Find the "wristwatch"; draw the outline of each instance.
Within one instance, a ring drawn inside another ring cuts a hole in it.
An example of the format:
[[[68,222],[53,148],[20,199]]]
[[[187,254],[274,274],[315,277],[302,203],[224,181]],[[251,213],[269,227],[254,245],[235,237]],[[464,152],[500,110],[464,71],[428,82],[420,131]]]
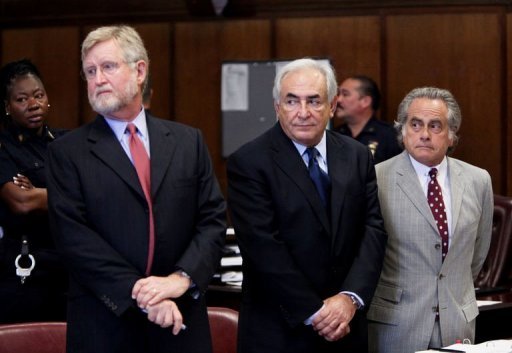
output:
[[[363,306],[361,302],[353,295],[349,293],[342,293],[348,296],[351,300],[353,305],[355,306],[357,310],[362,308]]]
[[[176,271],[177,274],[182,277],[190,280],[190,283],[189,288],[191,288],[195,287],[195,284],[189,274],[185,272],[186,271],[180,269]]]
[[[177,271],[178,275],[181,275],[179,276],[184,277],[188,279],[192,279],[191,278],[184,270],[179,270]]]

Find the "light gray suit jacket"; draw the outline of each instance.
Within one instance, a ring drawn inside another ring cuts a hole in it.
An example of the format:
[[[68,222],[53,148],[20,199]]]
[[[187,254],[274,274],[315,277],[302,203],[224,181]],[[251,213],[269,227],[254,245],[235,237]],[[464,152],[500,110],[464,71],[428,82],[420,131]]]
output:
[[[388,236],[388,240],[383,269],[376,292],[368,312],[370,352],[391,353],[412,353],[418,350],[427,349],[435,323],[436,311],[438,306],[443,346],[455,343],[457,339],[469,338],[473,343],[475,332],[475,321],[478,311],[473,283],[486,257],[490,243],[493,211],[493,194],[490,176],[486,171],[456,159],[448,158],[448,169],[451,192],[452,233],[450,247],[444,263],[441,260],[441,250],[440,237],[433,217],[408,154],[405,150],[399,155],[376,166],[380,202]]]

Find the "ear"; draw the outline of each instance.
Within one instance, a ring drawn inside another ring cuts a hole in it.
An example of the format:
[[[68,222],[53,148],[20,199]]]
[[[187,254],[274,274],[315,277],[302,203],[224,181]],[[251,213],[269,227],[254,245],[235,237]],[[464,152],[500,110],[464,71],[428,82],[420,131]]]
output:
[[[365,108],[370,107],[372,103],[372,98],[369,96],[364,96],[360,99],[361,105]]]
[[[336,95],[330,103],[330,115],[331,119],[333,117],[337,107],[337,100],[338,96]]]
[[[455,133],[451,130],[449,130],[449,136],[448,134],[449,143],[449,147],[453,147],[455,143]]]
[[[279,116],[279,103],[276,101],[274,101],[274,108],[277,116]]]
[[[148,70],[148,66],[146,62],[144,60],[140,60],[136,62],[137,78],[137,82],[140,86],[143,83],[146,78]]]

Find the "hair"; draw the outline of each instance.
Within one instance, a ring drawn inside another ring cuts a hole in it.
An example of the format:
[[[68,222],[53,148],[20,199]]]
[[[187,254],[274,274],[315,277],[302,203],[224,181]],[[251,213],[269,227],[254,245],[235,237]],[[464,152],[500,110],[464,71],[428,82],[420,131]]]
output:
[[[367,96],[371,97],[372,101],[371,107],[373,111],[377,111],[380,107],[381,98],[381,94],[377,84],[374,80],[367,76],[363,75],[355,75],[346,78],[349,79],[356,80],[360,82],[360,87],[357,89],[361,96]]]
[[[333,100],[337,93],[337,86],[335,72],[332,66],[328,62],[316,60],[309,58],[302,58],[289,62],[278,70],[275,78],[273,90],[273,98],[275,102],[279,102],[281,91],[281,84],[283,79],[287,74],[304,69],[312,69],[321,73],[325,77],[328,99],[330,103]]]
[[[147,51],[140,36],[134,28],[124,25],[120,25],[116,26],[110,26],[100,27],[90,32],[82,43],[81,54],[82,63],[91,49],[97,44],[108,40],[113,39],[121,49],[124,60],[127,63],[133,63],[140,60],[145,61],[148,67],[146,72],[149,72],[149,59]],[[142,86],[142,90],[143,92],[148,83],[149,75],[147,74]]]
[[[18,78],[30,75],[34,76],[42,82],[41,74],[35,65],[28,59],[22,59],[17,61],[11,62],[7,64],[0,69],[0,98],[3,105],[3,109],[0,109],[0,116],[3,118],[7,118],[5,104],[7,101],[14,82]]]
[[[142,97],[143,103],[149,103],[151,99],[152,81],[150,72],[148,70],[147,75],[147,83],[144,88],[142,92]]]
[[[398,133],[397,135],[399,144],[403,147],[403,137],[405,133],[405,127],[409,108],[414,99],[424,98],[432,100],[442,100],[446,105],[448,112],[447,117],[449,129],[449,138],[453,141],[453,145],[448,150],[448,152],[452,152],[458,141],[457,133],[461,125],[462,118],[460,108],[451,92],[447,90],[434,87],[422,87],[414,89],[407,94],[399,105],[397,116],[394,126]]]

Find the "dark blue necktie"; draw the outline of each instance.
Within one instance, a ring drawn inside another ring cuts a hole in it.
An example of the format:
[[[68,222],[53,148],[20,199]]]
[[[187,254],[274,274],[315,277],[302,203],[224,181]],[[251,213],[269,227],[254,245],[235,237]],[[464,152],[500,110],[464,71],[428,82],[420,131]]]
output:
[[[319,154],[318,150],[314,147],[308,147],[306,150],[309,159],[308,166],[309,173],[312,180],[324,205],[327,206],[328,204],[329,187],[330,183],[329,177],[319,166],[317,158]]]

